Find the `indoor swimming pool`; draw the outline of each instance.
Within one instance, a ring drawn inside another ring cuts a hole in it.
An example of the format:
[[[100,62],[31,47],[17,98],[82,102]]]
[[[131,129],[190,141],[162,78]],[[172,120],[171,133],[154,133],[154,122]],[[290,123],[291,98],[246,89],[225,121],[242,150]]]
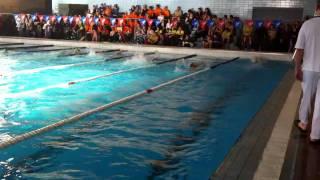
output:
[[[91,110],[142,92],[139,96],[135,96],[129,101],[122,101],[113,106],[82,116],[76,122],[64,125],[45,133],[41,133],[0,150],[0,176],[6,178],[37,179],[144,179],[148,178],[189,179],[208,179],[219,166],[244,130],[280,82],[290,67],[289,63],[277,61],[267,61],[253,62],[247,59],[218,58],[154,53],[144,54],[117,50],[97,54],[93,50],[81,49],[82,55],[73,54],[74,50],[62,52],[52,52],[0,51],[0,144],[23,134],[34,131]],[[198,66],[190,68],[193,61]],[[153,87],[160,87],[153,92]]]

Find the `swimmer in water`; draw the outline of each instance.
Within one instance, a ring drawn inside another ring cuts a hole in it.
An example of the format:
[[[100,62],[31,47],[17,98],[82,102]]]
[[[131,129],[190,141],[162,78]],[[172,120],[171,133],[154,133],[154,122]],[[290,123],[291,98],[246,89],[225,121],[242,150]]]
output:
[[[7,56],[8,56],[8,50],[6,49],[5,48],[3,54]]]
[[[205,66],[206,65],[202,62],[193,62],[189,65],[189,69],[193,71],[197,70],[201,68],[204,68]]]
[[[75,54],[79,54],[81,52],[80,48],[75,48],[74,52]]]

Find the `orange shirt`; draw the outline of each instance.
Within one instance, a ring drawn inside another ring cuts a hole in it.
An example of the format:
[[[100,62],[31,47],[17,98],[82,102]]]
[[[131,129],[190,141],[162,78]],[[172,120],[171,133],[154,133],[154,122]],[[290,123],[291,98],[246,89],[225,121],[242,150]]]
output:
[[[89,32],[91,27],[89,23],[86,23],[85,26],[85,31],[88,32]]]
[[[163,9],[162,14],[163,12],[164,17],[169,17],[170,15],[170,10],[168,9]]]
[[[149,17],[153,17],[154,15],[154,10],[149,9],[147,12],[147,13]]]
[[[161,8],[157,8],[154,10],[154,14],[157,16],[159,16],[161,14],[162,10]]]

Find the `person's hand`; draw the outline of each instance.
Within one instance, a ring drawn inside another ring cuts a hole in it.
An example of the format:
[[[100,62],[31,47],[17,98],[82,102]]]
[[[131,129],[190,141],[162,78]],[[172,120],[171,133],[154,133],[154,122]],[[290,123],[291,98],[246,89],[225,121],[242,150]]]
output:
[[[296,67],[295,70],[295,74],[296,80],[301,81],[303,80],[303,73],[301,67]]]

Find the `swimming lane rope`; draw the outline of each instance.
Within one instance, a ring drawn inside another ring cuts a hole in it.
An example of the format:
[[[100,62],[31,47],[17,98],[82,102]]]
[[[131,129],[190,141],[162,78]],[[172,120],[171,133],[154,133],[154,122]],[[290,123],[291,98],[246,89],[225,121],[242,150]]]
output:
[[[106,60],[102,60],[92,61],[85,62],[72,64],[61,65],[51,66],[40,68],[24,70],[19,71],[13,74],[16,75],[27,74],[39,72],[47,70],[56,69],[64,69],[70,67],[80,66],[88,64],[100,63],[108,61],[111,61],[119,59],[131,57],[136,56],[134,55],[123,55],[119,56],[113,56]],[[149,54],[145,54],[143,55],[147,55]]]

